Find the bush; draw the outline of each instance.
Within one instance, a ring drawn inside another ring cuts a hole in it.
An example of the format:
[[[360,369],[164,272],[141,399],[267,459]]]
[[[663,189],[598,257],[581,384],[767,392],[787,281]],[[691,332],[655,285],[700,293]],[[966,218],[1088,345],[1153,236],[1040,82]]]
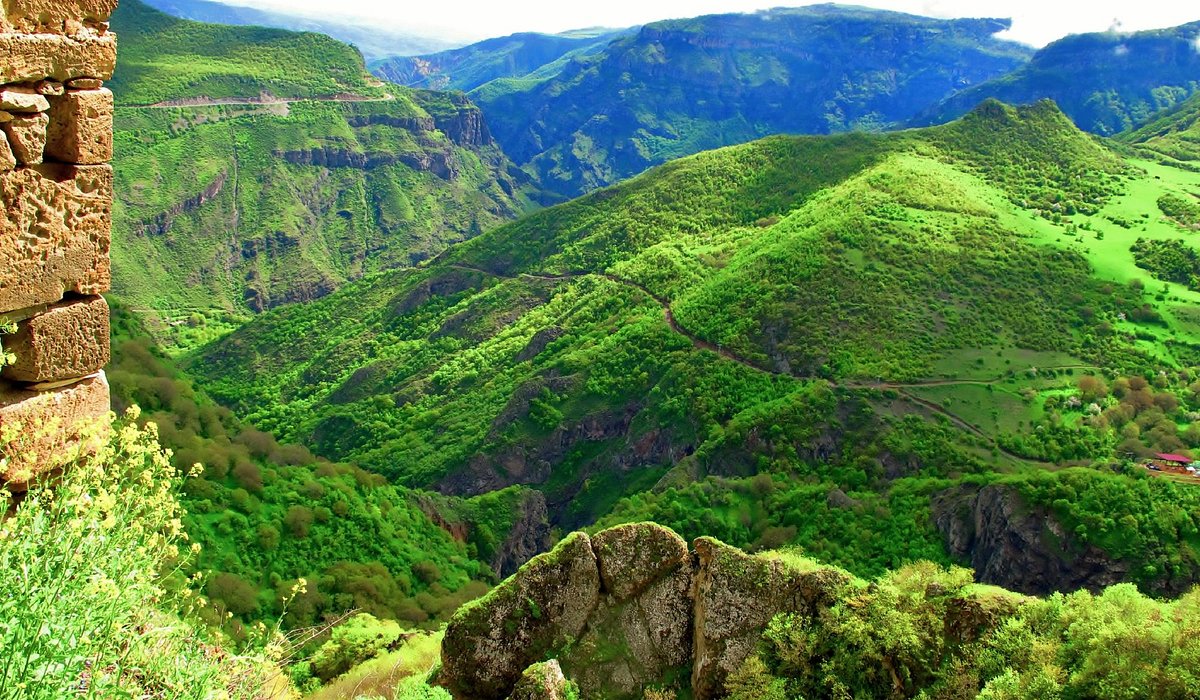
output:
[[[0,626],[0,700],[59,700],[63,698],[162,697],[166,698],[256,697],[271,684],[267,652],[231,657],[205,641],[202,631],[173,612],[195,602],[181,587],[182,510],[176,497],[180,480],[158,442],[153,424],[140,431],[133,423],[138,411],[132,408],[129,422],[102,422],[85,433],[96,451],[79,455],[77,449],[60,443],[55,451],[70,460],[60,479],[33,482],[19,507],[14,507],[10,494],[0,490]],[[0,462],[29,459],[28,435],[10,423],[0,435]]]
[[[369,614],[361,613],[333,629],[330,639],[315,652],[311,661],[314,674],[324,681],[329,681],[377,655],[399,640],[402,633],[400,626],[392,621],[381,621]]]

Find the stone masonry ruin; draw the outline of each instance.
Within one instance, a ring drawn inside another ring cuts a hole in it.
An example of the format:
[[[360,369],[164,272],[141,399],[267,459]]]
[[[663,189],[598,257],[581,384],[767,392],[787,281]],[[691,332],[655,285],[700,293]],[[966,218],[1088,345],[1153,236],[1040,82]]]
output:
[[[15,362],[0,368],[0,432],[16,426],[25,437],[38,434],[38,426],[51,426],[71,439],[83,425],[103,416],[109,411],[109,388],[102,369],[109,359],[109,309],[100,294],[110,289],[109,255],[112,201],[113,95],[102,83],[112,77],[116,58],[116,38],[107,25],[117,0],[0,0],[0,325],[16,324],[17,333],[0,337],[4,351],[15,356]],[[18,486],[48,464],[31,459],[10,461],[0,480]],[[32,437],[22,445],[36,456],[39,442]]]

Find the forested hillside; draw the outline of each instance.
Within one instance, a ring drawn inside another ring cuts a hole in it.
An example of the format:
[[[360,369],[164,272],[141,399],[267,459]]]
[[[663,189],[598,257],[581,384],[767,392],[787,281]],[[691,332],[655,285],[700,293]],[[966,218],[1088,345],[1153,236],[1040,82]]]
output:
[[[1028,63],[1008,75],[962,90],[914,121],[918,124],[940,123],[961,116],[987,97],[1015,104],[1025,104],[1041,99],[1052,99],[1083,130],[1109,136],[1142,125],[1158,112],[1179,104],[1200,88],[1200,52],[1196,48],[1200,35],[1200,22],[1172,28],[1132,33],[1114,32],[1070,35],[1039,50]]]
[[[393,57],[370,62],[371,72],[383,79],[406,86],[439,89],[473,90],[493,80],[505,78],[523,78],[535,73],[544,78],[557,66],[561,70],[571,59],[600,52],[617,37],[637,31],[632,29],[583,31],[560,35],[523,33],[482,41],[468,46],[420,56]]]
[[[1199,404],[1189,384],[1200,344],[1190,306],[1197,292],[1156,281],[1134,261],[1136,239],[1172,240],[1186,234],[1150,208],[1163,196],[1194,196],[1195,174],[1122,158],[1076,128],[1049,102],[1018,110],[991,101],[953,125],[895,134],[769,139],[678,161],[618,187],[532,215],[457,246],[420,269],[372,276],[317,302],[270,313],[198,353],[188,366],[215,397],[257,423],[332,459],[350,460],[404,485],[469,496],[523,483],[545,493],[552,523],[570,528],[602,520],[657,518],[689,534],[713,531],[747,546],[799,545],[868,576],[910,558],[992,557],[988,532],[964,539],[954,520],[997,499],[1036,500],[1069,533],[1049,560],[1122,561],[1119,566],[1097,565],[1092,574],[1137,580],[1151,590],[1176,590],[1198,575],[1195,513],[1169,505],[1192,494],[1163,480],[1145,485],[1154,496],[1127,499],[1102,514],[1080,504],[1137,476],[1060,474],[1026,482],[1050,464],[1105,464],[1126,453],[1185,448],[1200,436],[1177,428]],[[1128,548],[1113,534],[1144,520],[1169,533]],[[1037,543],[1046,520],[1007,525]],[[1048,569],[1040,586],[1087,585]],[[994,578],[1019,587],[1022,571],[1011,564]],[[801,523],[786,515],[815,510],[828,516]]]
[[[670,159],[775,133],[826,133],[853,130],[879,130],[906,121],[953,92],[1004,74],[1024,63],[1030,52],[1025,46],[991,37],[1008,26],[1006,20],[939,20],[846,6],[822,5],[741,15],[720,15],[655,23],[608,45],[603,51],[524,78],[494,80],[472,92],[506,153],[554,191],[571,197],[619,181]]]
[[[266,307],[323,296],[348,280],[376,270],[409,265],[517,215],[531,206],[529,183],[497,148],[478,109],[461,95],[385,87],[364,71],[361,57],[350,48],[321,35],[203,24],[172,18],[133,1],[122,4],[112,23],[122,35],[122,61],[114,87],[123,105],[171,101],[172,107],[119,107],[116,119],[115,293],[139,311],[176,325],[150,327],[179,341],[199,324],[215,323],[218,330]],[[142,273],[147,268],[162,271],[151,278]]]

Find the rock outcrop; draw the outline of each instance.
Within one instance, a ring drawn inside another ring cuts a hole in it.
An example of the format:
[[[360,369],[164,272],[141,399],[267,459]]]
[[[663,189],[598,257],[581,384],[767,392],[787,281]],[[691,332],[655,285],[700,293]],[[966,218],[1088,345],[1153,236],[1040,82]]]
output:
[[[4,352],[0,364],[0,428],[18,428],[15,449],[0,443],[0,457],[8,457],[0,481],[13,489],[59,464],[55,458],[82,435],[81,430],[109,412],[109,390],[102,369],[109,356],[109,309],[99,294],[110,289],[109,251],[113,189],[112,158],[113,96],[101,83],[113,76],[116,42],[107,25],[116,0],[4,0],[0,14],[0,327],[16,325],[15,335],[0,337]]]
[[[1128,563],[1114,560],[1096,547],[1077,543],[1050,512],[1042,508],[1030,507],[1013,488],[998,483],[982,487],[966,485],[936,494],[932,501],[932,511],[935,524],[945,537],[950,553],[970,563],[979,581],[1028,594],[1043,595],[1059,590],[1100,589],[1127,580],[1129,572]]]
[[[581,697],[620,700],[641,700],[647,687],[674,686],[702,700],[721,696],[726,678],[755,650],[759,636],[776,613],[815,616],[834,603],[851,578],[840,570],[816,566],[803,570],[779,560],[749,555],[711,539],[697,540],[692,551],[676,533],[650,522],[618,526],[593,535],[574,534],[549,553],[536,558],[482,599],[456,614],[446,631],[439,682],[460,700],[501,700],[507,697],[558,697],[553,695],[528,695],[526,688],[542,686],[521,675],[533,662],[552,657],[569,680],[578,684]],[[537,679],[552,675],[552,668],[534,668]]]

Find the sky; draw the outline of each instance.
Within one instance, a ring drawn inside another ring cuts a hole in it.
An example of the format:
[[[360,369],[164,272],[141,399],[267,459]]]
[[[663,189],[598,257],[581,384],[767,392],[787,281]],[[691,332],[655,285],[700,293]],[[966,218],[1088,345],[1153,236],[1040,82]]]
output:
[[[341,17],[388,25],[392,28],[439,38],[471,41],[523,31],[558,32],[570,29],[601,26],[624,27],[665,19],[734,12],[749,12],[783,5],[794,6],[812,3],[781,0],[591,0],[449,0],[397,2],[393,0],[340,0]],[[1189,0],[1094,0],[1090,2],[1049,0],[865,0],[857,4],[937,17],[1012,17],[1013,29],[1004,36],[1039,47],[1070,33],[1105,31],[1114,27],[1126,31],[1172,26],[1200,19],[1200,6]],[[329,0],[220,0],[228,3],[331,18]]]

